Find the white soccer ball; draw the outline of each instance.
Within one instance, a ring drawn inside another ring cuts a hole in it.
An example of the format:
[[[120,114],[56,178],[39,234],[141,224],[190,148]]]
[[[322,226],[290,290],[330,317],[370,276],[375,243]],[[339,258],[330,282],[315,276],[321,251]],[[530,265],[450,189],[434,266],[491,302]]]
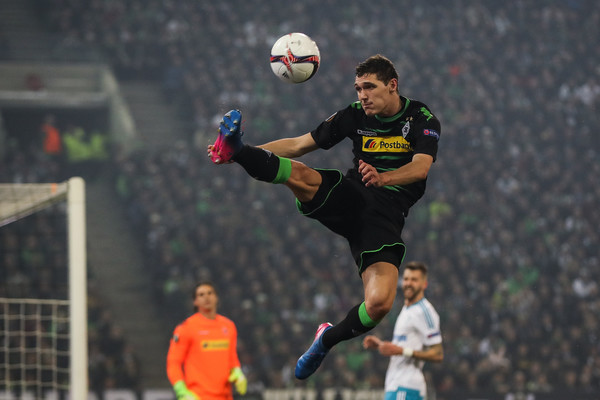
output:
[[[282,80],[288,83],[299,83],[304,82],[314,76],[318,69],[320,64],[320,53],[317,44],[310,37],[305,34],[296,32],[287,34],[278,39],[274,44],[271,51],[270,63],[273,73]]]

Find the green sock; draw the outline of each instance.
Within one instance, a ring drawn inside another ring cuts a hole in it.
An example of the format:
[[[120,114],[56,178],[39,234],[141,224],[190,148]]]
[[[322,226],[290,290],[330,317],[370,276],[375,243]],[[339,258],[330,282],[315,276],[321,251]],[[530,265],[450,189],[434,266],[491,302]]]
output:
[[[291,176],[292,168],[291,160],[287,158],[282,157],[278,157],[279,159],[279,167],[277,175],[272,182],[273,184],[285,183],[289,178]]]
[[[360,320],[360,321],[364,326],[368,328],[372,328],[376,326],[379,322],[380,321],[374,321],[368,314],[366,310],[366,305],[364,301],[360,306],[358,312]]]
[[[345,319],[325,332],[322,337],[322,342],[325,347],[330,348],[342,341],[348,340],[363,334],[374,328],[379,322],[371,319],[367,314],[365,304],[364,302],[359,305],[354,306],[348,313]]]
[[[287,181],[291,174],[291,160],[283,157],[280,157],[269,151],[256,147],[245,145],[234,158],[234,161],[241,165],[252,178],[271,183],[283,183]]]

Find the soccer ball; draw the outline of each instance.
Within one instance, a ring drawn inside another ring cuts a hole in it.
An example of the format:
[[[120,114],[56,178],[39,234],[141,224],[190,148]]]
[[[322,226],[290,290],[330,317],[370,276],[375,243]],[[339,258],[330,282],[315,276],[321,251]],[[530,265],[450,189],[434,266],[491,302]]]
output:
[[[278,39],[272,47],[270,61],[273,73],[282,80],[288,83],[299,83],[304,82],[314,76],[317,71],[320,64],[320,53],[317,44],[308,36],[302,33],[295,33],[287,34]]]

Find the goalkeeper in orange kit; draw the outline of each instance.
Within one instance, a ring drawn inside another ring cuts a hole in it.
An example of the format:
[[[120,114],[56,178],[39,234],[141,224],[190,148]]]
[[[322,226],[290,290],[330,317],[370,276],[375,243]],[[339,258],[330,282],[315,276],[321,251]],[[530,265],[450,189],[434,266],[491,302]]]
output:
[[[196,286],[194,294],[194,308],[196,312],[175,328],[168,352],[167,359],[167,374],[175,392],[177,400],[233,400],[232,383],[236,388],[237,392],[244,395],[247,389],[247,381],[241,369],[237,351],[237,330],[233,321],[217,313],[218,296],[214,285],[209,282],[202,282]]]

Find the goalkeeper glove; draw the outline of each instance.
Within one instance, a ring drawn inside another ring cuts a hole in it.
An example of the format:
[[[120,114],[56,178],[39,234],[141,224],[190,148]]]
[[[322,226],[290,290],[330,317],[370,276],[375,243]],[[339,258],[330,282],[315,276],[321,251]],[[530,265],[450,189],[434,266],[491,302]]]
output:
[[[241,369],[238,366],[232,369],[228,379],[229,382],[234,382],[237,392],[242,395],[246,394],[247,390],[247,380]]]
[[[200,398],[195,394],[188,389],[184,381],[182,380],[181,380],[176,382],[173,386],[174,391],[176,395],[176,399],[179,400],[200,400]]]

